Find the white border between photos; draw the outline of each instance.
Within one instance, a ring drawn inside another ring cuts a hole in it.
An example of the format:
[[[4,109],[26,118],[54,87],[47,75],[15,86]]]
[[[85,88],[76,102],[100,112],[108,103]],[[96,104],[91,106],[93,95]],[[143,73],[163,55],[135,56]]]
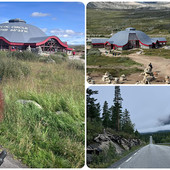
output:
[[[85,16],[84,20],[85,24],[85,37],[84,35],[85,43],[85,57],[86,55],[86,7],[89,2],[103,2],[103,1],[107,2],[111,1],[116,2],[129,2],[127,1],[135,2],[135,0],[90,0],[92,1],[88,0],[49,0],[51,1],[45,0],[15,0],[17,1],[6,0],[4,1],[0,0],[0,2],[79,2],[84,4],[85,10]],[[86,125],[86,89],[90,87],[91,86],[107,86],[105,87],[112,86],[116,86],[112,84],[97,84],[91,85],[93,84],[88,84],[86,80],[86,56],[85,58],[85,80],[84,78],[85,84],[85,88],[84,93],[85,91],[85,165],[81,168],[71,168],[73,169],[84,169],[82,170],[92,169],[88,167],[86,163],[86,143],[87,145],[86,138],[86,134],[87,130]],[[124,84],[119,86],[168,86],[166,85],[142,85],[128,84]],[[149,1],[147,2],[153,1],[158,2],[162,0],[142,0],[145,1]],[[98,170],[106,169],[107,168],[92,168]],[[59,168],[65,170],[70,168]],[[160,168],[156,168],[156,170],[163,170]],[[170,0],[164,0],[162,1],[166,1],[170,2]],[[132,169],[128,168],[125,170],[132,170]],[[25,170],[25,168],[20,168],[24,170]],[[135,170],[137,169],[135,168],[133,168],[133,170]],[[144,168],[149,170],[151,170],[148,168]],[[6,168],[7,170],[11,168]],[[28,168],[26,169],[31,169],[32,168]],[[58,168],[53,168],[56,169],[60,169]],[[40,168],[35,168],[38,169]],[[45,167],[44,169],[46,169]]]

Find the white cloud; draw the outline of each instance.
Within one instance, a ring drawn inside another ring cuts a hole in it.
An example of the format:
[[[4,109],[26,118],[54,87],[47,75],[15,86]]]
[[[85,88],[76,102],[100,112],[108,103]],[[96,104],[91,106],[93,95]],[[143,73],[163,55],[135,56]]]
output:
[[[54,34],[59,37],[69,37],[82,36],[85,34],[81,32],[75,32],[74,30],[66,29],[68,30],[58,29],[54,29],[49,32],[52,34]]]
[[[50,16],[50,14],[49,13],[35,12],[34,12],[30,15],[33,17],[43,17]]]
[[[41,28],[42,31],[46,33],[48,29],[46,28]]]
[[[7,18],[5,18],[1,17],[0,19],[0,23],[8,23],[9,19]]]
[[[52,20],[57,20],[57,18],[55,17],[53,17]]]
[[[69,29],[64,30],[62,29],[54,29],[50,31],[51,34],[56,36],[60,38],[62,41],[66,41],[68,44],[73,45],[83,44],[85,43],[85,39],[84,34],[83,32],[77,32],[73,30]]]
[[[138,130],[140,133],[153,132],[155,132],[163,130],[169,130],[170,129],[170,125],[167,125],[163,126],[152,127],[145,129],[140,129],[142,130],[138,129]]]

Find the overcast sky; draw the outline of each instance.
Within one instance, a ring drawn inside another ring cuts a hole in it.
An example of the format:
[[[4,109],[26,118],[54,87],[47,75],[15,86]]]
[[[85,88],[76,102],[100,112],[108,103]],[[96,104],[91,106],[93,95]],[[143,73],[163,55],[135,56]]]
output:
[[[73,45],[78,44],[84,44],[84,39],[85,23],[85,9],[84,4],[77,2],[0,2],[0,23],[2,23],[6,22],[10,19],[16,18],[20,18],[24,20],[29,24],[35,25],[36,26],[40,28],[48,35],[55,35],[59,37],[62,41],[67,41],[68,43]]]
[[[135,123],[135,128],[140,132],[152,132],[160,130],[170,130],[170,87],[164,86],[122,86],[120,87],[121,91],[121,95],[123,99],[123,111],[126,107],[129,110],[132,122]],[[109,104],[110,107],[113,103],[114,93],[114,87],[112,86],[96,86],[94,87],[90,87],[91,89],[100,91],[98,95],[94,95],[95,98],[97,98],[101,105],[101,109],[102,109],[104,101],[106,100]]]

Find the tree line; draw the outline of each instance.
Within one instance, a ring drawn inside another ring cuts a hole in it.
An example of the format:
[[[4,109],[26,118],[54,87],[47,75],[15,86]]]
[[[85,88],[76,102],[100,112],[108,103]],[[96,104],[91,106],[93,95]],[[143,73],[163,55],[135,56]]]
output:
[[[132,122],[130,118],[130,114],[128,110],[126,108],[123,112],[122,109],[122,102],[123,100],[121,96],[120,86],[115,86],[114,96],[113,101],[113,103],[110,108],[107,101],[105,101],[101,109],[100,103],[97,103],[97,98],[96,100],[93,96],[96,94],[98,94],[98,91],[93,91],[92,89],[88,88],[87,91],[87,115],[88,121],[92,121],[90,122],[96,121],[100,123],[101,122],[104,128],[110,128],[116,131],[120,131],[131,134],[135,134],[137,136],[139,135],[138,131],[134,129],[135,125]]]

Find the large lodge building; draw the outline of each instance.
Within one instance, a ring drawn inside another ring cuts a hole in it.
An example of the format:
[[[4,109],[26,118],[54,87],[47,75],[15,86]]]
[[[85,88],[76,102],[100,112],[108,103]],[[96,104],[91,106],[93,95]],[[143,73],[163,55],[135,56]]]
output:
[[[0,50],[8,50],[12,51],[21,50],[26,50],[28,46],[29,46],[34,49],[40,46],[42,50],[43,51],[47,51],[51,52],[51,51],[55,52],[60,51],[64,52],[71,51],[73,50],[70,48],[68,48],[68,46],[66,42],[62,42],[58,37],[54,36],[47,36],[42,30],[35,26],[28,24],[23,20],[19,19],[12,19],[8,21],[10,22],[8,23],[4,23],[0,24]]]
[[[118,32],[108,39],[104,38],[92,39],[92,42],[91,42],[94,48],[105,48],[123,50],[135,48],[145,48],[143,49],[157,48],[161,46],[166,45],[166,39],[162,37],[158,38],[151,38],[143,32],[141,31],[139,31],[131,27],[129,28],[127,28],[123,31]]]

